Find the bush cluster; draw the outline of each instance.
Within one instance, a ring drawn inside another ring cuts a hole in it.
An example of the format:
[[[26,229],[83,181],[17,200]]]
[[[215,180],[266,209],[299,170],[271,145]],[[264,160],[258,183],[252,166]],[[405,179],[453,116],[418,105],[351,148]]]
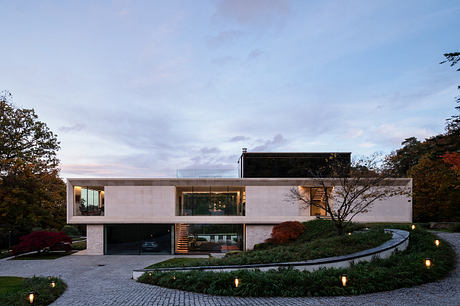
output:
[[[418,285],[445,277],[455,265],[455,252],[449,244],[441,239],[441,246],[437,247],[433,244],[436,236],[423,230],[411,231],[408,249],[394,254],[389,259],[375,259],[370,262],[358,263],[346,269],[322,269],[314,272],[300,271],[292,269],[285,269],[264,272],[256,270],[252,271],[243,270],[232,272],[223,272],[219,273],[199,271],[183,272],[157,272],[145,273],[137,281],[171,288],[216,295],[247,296],[319,296],[352,295],[390,290]],[[348,278],[347,286],[343,287],[340,281],[341,274],[347,274]],[[431,268],[427,269],[424,264],[425,258],[431,258],[433,264]],[[239,278],[240,286],[235,289],[234,278]]]
[[[281,244],[289,242],[294,240],[305,231],[305,226],[301,223],[297,221],[286,221],[288,222],[283,222],[273,227],[271,237],[265,241],[274,244]]]
[[[72,240],[67,235],[62,232],[35,231],[27,235],[21,237],[19,245],[13,248],[13,253],[15,256],[21,254],[29,252],[38,251],[38,252],[47,250],[48,251],[54,251],[59,250],[69,252],[71,251],[71,246]]]
[[[6,294],[0,295],[0,305],[30,305],[28,298],[29,293],[34,292],[34,301],[33,305],[49,305],[59,297],[66,290],[67,286],[60,278],[52,277],[49,279],[45,277],[37,277],[33,277],[25,280],[22,288],[18,291],[7,292]],[[50,285],[51,281],[55,281],[56,285],[53,289]]]

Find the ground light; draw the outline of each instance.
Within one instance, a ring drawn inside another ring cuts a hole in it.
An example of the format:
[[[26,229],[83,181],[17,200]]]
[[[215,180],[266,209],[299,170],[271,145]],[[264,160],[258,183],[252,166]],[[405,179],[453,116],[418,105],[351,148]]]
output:
[[[348,236],[351,236],[351,232],[348,232]]]
[[[51,285],[52,288],[55,288],[56,286],[56,282],[54,281],[52,281],[50,285]]]
[[[440,244],[440,242],[437,238],[434,242],[437,248]]]
[[[176,280],[176,275],[172,275],[171,279],[172,278],[174,280]]]
[[[430,268],[432,265],[431,259],[430,258],[426,258],[425,261],[425,265],[427,269],[431,269]]]
[[[415,224],[412,224],[411,227],[412,230],[415,230],[416,227]]]
[[[32,291],[30,294],[29,292],[28,299],[30,304],[33,304],[34,298],[34,294]]]
[[[239,284],[239,279],[237,278],[234,279],[235,287],[238,288]]]
[[[345,287],[347,282],[347,276],[346,274],[342,274],[340,278],[343,286]]]

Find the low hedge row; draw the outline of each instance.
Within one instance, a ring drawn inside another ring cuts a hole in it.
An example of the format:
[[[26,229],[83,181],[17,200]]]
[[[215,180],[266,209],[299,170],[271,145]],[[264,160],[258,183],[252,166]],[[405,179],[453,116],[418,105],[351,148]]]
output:
[[[219,273],[199,271],[183,272],[156,272],[146,273],[137,280],[141,282],[171,288],[215,295],[243,296],[282,296],[286,297],[352,295],[390,290],[418,285],[445,277],[455,265],[455,252],[449,244],[442,240],[438,248],[434,244],[436,236],[423,230],[411,231],[408,249],[403,252],[396,253],[387,259],[375,259],[370,262],[356,264],[346,269],[323,269],[313,272],[284,269],[264,272],[243,270],[232,272],[223,272]],[[340,279],[341,274],[346,274],[348,278],[348,284],[343,288]],[[431,268],[427,269],[424,264],[425,258],[431,258],[433,264]],[[239,279],[239,286],[235,288],[234,281],[235,277]],[[407,230],[407,226],[402,227]]]
[[[48,305],[55,301],[66,289],[67,287],[66,283],[61,280],[60,278],[52,277],[49,279],[46,277],[37,277],[33,277],[24,280],[22,288],[19,290],[10,292],[0,295],[0,305],[30,305],[28,297],[31,292],[35,293],[34,294],[34,300],[33,305]],[[50,284],[53,280],[56,284],[56,285],[53,289]]]

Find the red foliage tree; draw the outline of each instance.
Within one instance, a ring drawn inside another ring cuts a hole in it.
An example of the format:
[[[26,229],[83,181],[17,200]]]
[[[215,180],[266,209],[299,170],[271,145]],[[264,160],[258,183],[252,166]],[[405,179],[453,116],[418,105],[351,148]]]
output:
[[[274,226],[271,234],[271,238],[267,239],[266,242],[278,244],[285,243],[296,239],[300,235],[304,232],[305,226],[301,223],[297,221],[287,221]]]
[[[451,166],[452,169],[458,173],[460,173],[460,153],[456,152],[447,152],[443,155],[441,155],[441,157],[444,162],[445,163]]]
[[[72,240],[67,235],[62,232],[35,231],[27,235],[21,237],[19,245],[13,248],[13,253],[15,256],[24,253],[36,251],[39,253],[43,251],[51,251],[62,250],[68,252],[71,250],[71,246]]]

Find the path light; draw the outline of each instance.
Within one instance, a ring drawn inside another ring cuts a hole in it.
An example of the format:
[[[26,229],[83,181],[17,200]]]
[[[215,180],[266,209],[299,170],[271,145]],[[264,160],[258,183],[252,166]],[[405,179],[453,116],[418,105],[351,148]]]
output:
[[[347,282],[347,276],[348,275],[345,274],[341,275],[341,279],[340,277],[343,286],[345,287]]]
[[[416,227],[415,224],[412,224],[411,227],[412,230],[415,230]]]
[[[430,268],[432,264],[431,260],[430,258],[426,258],[425,261],[425,265],[427,269],[431,269]]]
[[[50,285],[51,285],[52,288],[55,288],[56,286],[56,282],[54,281],[52,281]]]
[[[152,276],[152,273],[150,272],[147,274],[150,276]]]
[[[176,280],[176,275],[174,273],[171,278],[174,280]]]
[[[239,284],[239,279],[237,278],[234,279],[235,287],[238,288]]]
[[[51,276],[46,277],[49,279],[47,280],[51,280]]]
[[[34,293],[32,292],[30,293],[29,293],[28,297],[30,304],[33,304],[34,298]]]
[[[351,236],[351,232],[348,232],[348,236]]]
[[[437,238],[434,242],[437,248],[440,244],[440,242]]]

